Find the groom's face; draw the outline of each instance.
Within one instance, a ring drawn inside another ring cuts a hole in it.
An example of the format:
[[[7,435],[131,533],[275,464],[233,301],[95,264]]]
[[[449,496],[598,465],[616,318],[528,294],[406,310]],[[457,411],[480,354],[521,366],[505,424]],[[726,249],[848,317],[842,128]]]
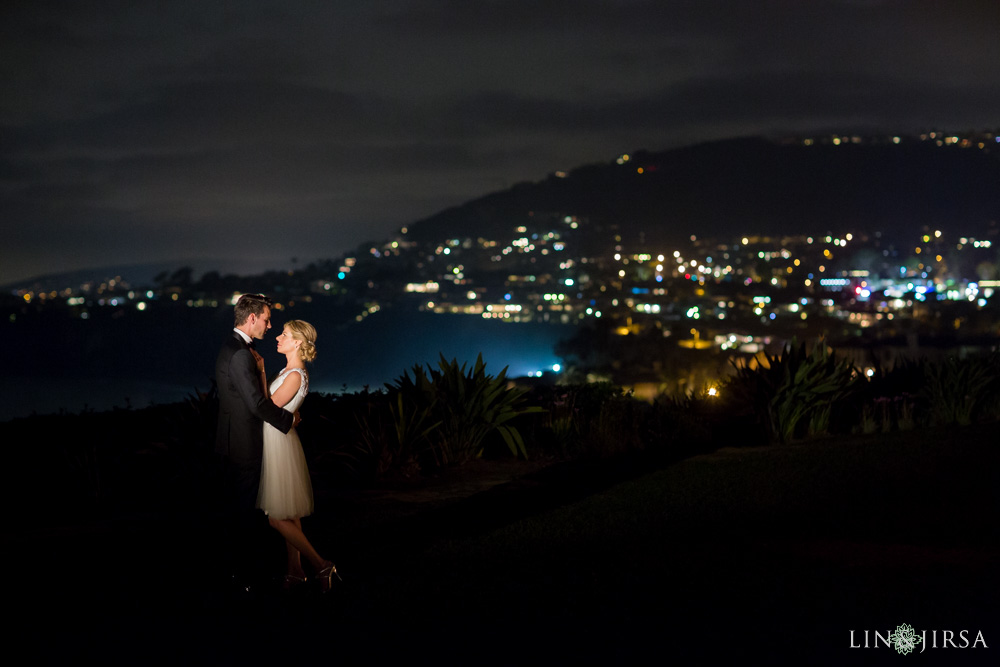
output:
[[[262,339],[264,335],[271,327],[270,320],[270,309],[265,307],[261,314],[258,316],[252,314],[249,319],[250,321],[250,335],[255,339]]]

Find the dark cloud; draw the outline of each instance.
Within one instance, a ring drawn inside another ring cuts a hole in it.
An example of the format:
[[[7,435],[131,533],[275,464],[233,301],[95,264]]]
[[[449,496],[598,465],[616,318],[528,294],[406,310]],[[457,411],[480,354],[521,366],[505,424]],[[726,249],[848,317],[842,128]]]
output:
[[[53,269],[138,259],[151,260],[269,251],[290,256],[314,251],[332,255],[439,210],[507,186],[640,148],[659,149],[734,135],[867,128],[903,133],[931,126],[958,130],[996,126],[1000,95],[994,69],[1000,60],[1000,3],[988,0],[941,3],[928,0],[700,1],[490,0],[479,2],[396,0],[210,3],[184,0],[148,7],[129,2],[70,3],[41,1],[4,8],[0,29],[0,165],[0,216],[15,231],[5,234],[0,283]]]

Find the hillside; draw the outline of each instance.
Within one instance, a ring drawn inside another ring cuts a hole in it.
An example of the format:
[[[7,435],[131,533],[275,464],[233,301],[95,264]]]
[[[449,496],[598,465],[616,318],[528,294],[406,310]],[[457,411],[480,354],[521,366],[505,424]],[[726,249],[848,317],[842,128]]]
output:
[[[590,232],[577,240],[603,250],[609,234],[620,234],[624,240],[673,243],[695,234],[702,237],[753,234],[817,234],[881,230],[892,241],[910,243],[912,234],[926,226],[964,236],[986,237],[1000,234],[1000,145],[993,134],[983,135],[984,149],[903,138],[898,145],[884,139],[834,145],[829,142],[775,141],[762,138],[742,138],[701,144],[662,152],[639,152],[602,163],[581,166],[568,172],[558,172],[539,182],[522,182],[506,190],[488,194],[407,225],[409,239],[435,244],[449,238],[466,238],[472,229],[483,237],[502,238],[530,218],[573,215],[587,221]],[[42,291],[123,275],[133,286],[152,286],[156,274],[190,265],[198,275],[210,271],[247,275],[293,267],[285,260],[256,264],[247,271],[247,260],[212,260],[180,260],[142,265],[101,267],[69,273],[57,273],[33,278],[33,287]],[[27,280],[2,287],[9,290],[25,287]],[[373,239],[358,248],[369,248]]]
[[[522,183],[431,216],[409,227],[413,239],[430,241],[465,234],[470,229],[482,229],[484,235],[496,234],[530,214],[576,215],[601,228],[616,228],[626,241],[644,236],[647,241],[671,241],[691,235],[814,233],[833,231],[883,231],[893,238],[901,232],[929,226],[965,235],[996,234],[1000,214],[1000,151],[990,146],[966,148],[910,139],[897,145],[888,141],[851,144],[776,142],[756,137],[717,142],[656,153],[641,152],[609,163],[584,166],[536,183]]]

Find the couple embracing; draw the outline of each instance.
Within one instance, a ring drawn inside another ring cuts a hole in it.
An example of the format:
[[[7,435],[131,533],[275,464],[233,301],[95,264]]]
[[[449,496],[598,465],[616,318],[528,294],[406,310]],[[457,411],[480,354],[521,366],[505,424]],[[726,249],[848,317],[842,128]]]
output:
[[[263,511],[270,525],[285,539],[287,552],[287,572],[284,582],[287,589],[307,581],[301,557],[308,561],[323,591],[328,591],[339,578],[333,563],[322,558],[303,533],[300,519],[313,511],[313,494],[305,458],[295,427],[300,421],[298,410],[308,390],[308,376],[304,364],[315,357],[316,330],[310,323],[299,320],[288,321],[277,339],[277,351],[286,357],[286,366],[268,386],[262,357],[256,351],[254,341],[261,340],[271,327],[271,301],[263,295],[243,294],[235,305],[235,326],[231,336],[225,340],[216,362],[216,378],[220,402],[215,451],[223,458],[230,509],[230,545],[234,580],[240,590],[248,591],[262,572],[260,538]]]

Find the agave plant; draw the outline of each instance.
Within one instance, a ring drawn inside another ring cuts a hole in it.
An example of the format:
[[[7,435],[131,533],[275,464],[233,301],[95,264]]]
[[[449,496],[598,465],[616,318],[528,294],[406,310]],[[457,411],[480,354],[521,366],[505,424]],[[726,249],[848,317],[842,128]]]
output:
[[[506,367],[495,377],[487,374],[480,354],[471,370],[454,360],[448,361],[442,354],[437,368],[414,366],[412,380],[407,372],[389,388],[395,403],[393,411],[398,433],[412,439],[415,447],[422,443],[422,450],[438,467],[463,461],[482,455],[485,438],[494,431],[500,434],[512,454],[527,457],[524,441],[516,427],[510,423],[514,418],[527,413],[540,412],[541,408],[524,406],[524,390],[507,387]]]
[[[391,422],[394,428],[393,432],[397,445],[397,458],[401,460],[411,460],[419,448],[420,443],[425,442],[430,434],[442,423],[439,419],[435,421],[434,410],[435,405],[433,394],[428,386],[424,385],[419,396],[432,398],[429,403],[418,399],[416,394],[409,394],[410,400],[406,400],[407,394],[400,390],[390,397],[389,410],[392,418]]]
[[[728,392],[751,406],[772,442],[786,443],[803,431],[808,435],[826,433],[834,405],[853,391],[857,373],[851,362],[838,360],[834,353],[821,344],[808,351],[804,343],[797,346],[793,340],[777,355],[764,354],[763,361],[755,366],[733,363],[735,374],[727,383]]]

